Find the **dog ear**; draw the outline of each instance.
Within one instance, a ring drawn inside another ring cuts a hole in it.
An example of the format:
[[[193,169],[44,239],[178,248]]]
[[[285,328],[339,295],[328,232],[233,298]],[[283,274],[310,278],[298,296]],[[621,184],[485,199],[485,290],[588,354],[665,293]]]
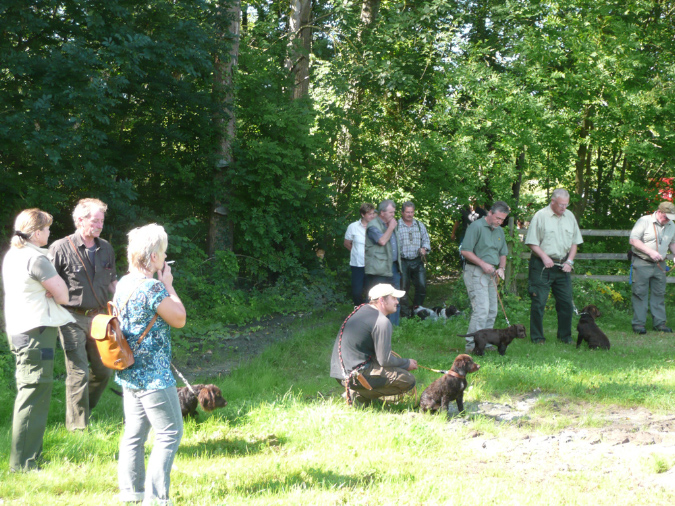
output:
[[[211,385],[207,385],[202,388],[199,393],[198,398],[200,404],[205,411],[209,412],[215,410],[215,393]]]

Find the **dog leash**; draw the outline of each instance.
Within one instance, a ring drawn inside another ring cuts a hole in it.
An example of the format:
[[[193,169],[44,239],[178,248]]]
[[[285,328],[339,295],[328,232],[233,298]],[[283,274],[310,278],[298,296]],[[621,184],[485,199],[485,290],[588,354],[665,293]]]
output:
[[[190,391],[191,393],[197,397],[197,394],[191,385],[188,381],[181,373],[172,362],[171,365],[180,378],[184,383]]]
[[[445,370],[443,370],[433,369],[422,365],[421,366],[418,362],[418,368],[426,369],[427,370],[438,373],[443,374],[445,374],[449,372]],[[395,352],[391,350],[391,354],[399,358],[401,358],[401,356]]]
[[[498,298],[499,302],[500,302],[507,326],[511,326],[511,325],[505,311],[503,303],[497,286],[496,277],[496,272],[492,275],[492,279]]]

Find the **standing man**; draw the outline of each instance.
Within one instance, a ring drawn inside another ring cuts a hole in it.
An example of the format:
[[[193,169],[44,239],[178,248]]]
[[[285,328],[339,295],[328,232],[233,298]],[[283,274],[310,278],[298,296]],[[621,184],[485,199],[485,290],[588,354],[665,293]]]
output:
[[[391,351],[392,323],[385,317],[397,311],[398,298],[403,296],[404,292],[397,290],[390,284],[378,284],[369,291],[370,302],[351,314],[344,323],[336,339],[331,359],[330,375],[345,387],[349,402],[356,400],[363,404],[368,404],[375,398],[398,395],[410,391],[415,385],[415,378],[410,372],[418,367],[416,360],[400,358]]]
[[[402,312],[404,316],[411,316],[410,298],[409,291],[411,282],[415,289],[413,308],[423,305],[426,295],[426,273],[425,268],[426,256],[430,250],[430,240],[425,225],[414,219],[415,205],[409,201],[402,204],[401,218],[398,222],[398,234],[401,246],[401,288],[406,293],[401,300]]]
[[[504,279],[504,272],[508,250],[504,232],[501,226],[511,210],[504,201],[496,201],[486,216],[475,221],[468,227],[460,250],[461,254],[466,260],[463,278],[472,307],[472,314],[467,334],[483,329],[492,329],[498,312],[498,302],[496,286],[499,278]],[[466,351],[471,352],[474,348],[474,342],[473,337],[466,337]]]
[[[572,343],[571,331],[573,308],[573,299],[571,279],[571,271],[573,267],[578,245],[583,242],[576,218],[567,208],[570,200],[569,193],[564,189],[557,189],[553,191],[550,205],[534,214],[525,241],[532,251],[529,263],[528,289],[531,299],[530,330],[532,343],[545,343],[543,328],[543,319],[546,303],[551,290],[556,300],[556,309],[558,317],[557,339],[565,343]]]
[[[632,305],[634,313],[632,321],[633,331],[638,334],[645,334],[648,299],[653,321],[654,330],[662,332],[672,332],[672,329],[666,326],[665,294],[666,290],[666,266],[665,261],[668,250],[675,253],[675,224],[670,220],[675,220],[675,205],[670,202],[662,202],[653,214],[641,217],[636,223],[631,232],[629,242],[632,247],[633,257]]]
[[[368,290],[377,284],[384,283],[392,284],[396,289],[400,288],[400,242],[396,228],[398,223],[395,217],[395,203],[391,200],[383,200],[378,207],[379,216],[369,222],[366,231],[365,264],[366,282]],[[397,303],[396,311],[388,316],[393,325],[398,325],[400,318],[400,308]]]
[[[365,248],[366,228],[369,222],[376,217],[375,207],[369,203],[363,203],[360,208],[361,219],[350,224],[346,232],[344,240],[344,245],[350,252],[351,283],[352,295],[354,306],[360,305],[363,301],[363,293],[365,282]]]
[[[107,205],[98,199],[81,199],[72,214],[76,229],[75,233],[53,243],[50,249],[56,271],[67,285],[69,302],[65,305],[76,321],[59,328],[61,343],[65,353],[66,373],[66,428],[71,431],[82,430],[87,427],[90,413],[102,396],[113,371],[103,365],[95,343],[90,334],[91,321],[95,315],[107,312],[106,305],[117,284],[113,246],[100,237],[103,226]]]

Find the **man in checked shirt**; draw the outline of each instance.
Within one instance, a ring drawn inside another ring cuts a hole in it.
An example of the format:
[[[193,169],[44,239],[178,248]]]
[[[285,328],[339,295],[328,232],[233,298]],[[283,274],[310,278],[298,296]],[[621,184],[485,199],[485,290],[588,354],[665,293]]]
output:
[[[423,306],[426,295],[426,272],[425,268],[426,256],[430,250],[430,241],[425,225],[414,218],[415,207],[413,203],[409,201],[402,205],[401,217],[398,222],[398,235],[400,239],[401,257],[401,289],[407,293],[401,299],[401,315],[411,317],[413,309],[418,306]],[[412,309],[410,304],[409,293],[411,282],[414,287],[414,296]]]

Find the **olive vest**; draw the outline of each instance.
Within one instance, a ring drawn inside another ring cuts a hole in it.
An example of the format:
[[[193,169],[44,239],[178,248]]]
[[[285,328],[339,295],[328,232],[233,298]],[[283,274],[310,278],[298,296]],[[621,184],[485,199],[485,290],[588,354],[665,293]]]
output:
[[[393,258],[391,242],[389,241],[383,246],[375,242],[371,239],[366,230],[365,261],[365,274],[370,275],[390,277],[393,276],[392,265],[394,261],[400,261],[400,240],[396,259]],[[382,233],[386,232],[387,228],[385,224],[381,221],[379,216],[370,221],[367,228],[375,227]],[[398,241],[398,226],[393,233],[397,235]]]

